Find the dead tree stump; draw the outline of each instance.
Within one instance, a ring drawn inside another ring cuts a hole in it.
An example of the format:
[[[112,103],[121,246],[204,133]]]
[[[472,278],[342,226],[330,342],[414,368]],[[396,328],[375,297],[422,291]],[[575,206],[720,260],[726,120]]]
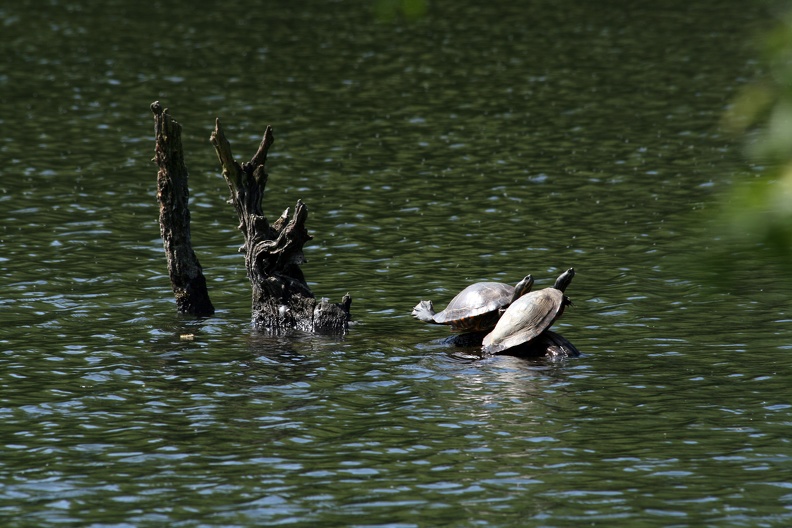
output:
[[[201,266],[191,244],[188,174],[184,161],[181,139],[181,127],[158,102],[154,102],[151,106],[155,122],[155,161],[159,168],[157,178],[157,197],[159,204],[159,220],[161,237],[163,241],[171,284],[176,299],[178,312],[203,317],[212,315],[215,311],[208,294],[206,282]]]
[[[351,297],[347,293],[340,303],[331,303],[324,299],[317,300],[306,283],[300,267],[305,261],[303,245],[312,239],[305,226],[308,213],[307,206],[298,199],[292,214],[288,208],[270,225],[262,210],[262,200],[268,177],[265,166],[268,151],[274,140],[271,127],[267,127],[257,151],[249,162],[239,164],[234,159],[218,118],[210,138],[222,167],[222,172],[230,190],[229,202],[234,206],[239,220],[239,228],[244,237],[244,244],[239,250],[245,254],[246,271],[252,287],[252,320],[256,328],[276,333],[295,329],[304,331],[337,334],[346,332],[350,318]]]

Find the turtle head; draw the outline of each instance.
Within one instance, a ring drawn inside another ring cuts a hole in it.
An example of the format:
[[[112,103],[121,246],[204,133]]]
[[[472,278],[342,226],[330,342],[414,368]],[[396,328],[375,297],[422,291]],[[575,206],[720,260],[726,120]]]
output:
[[[534,281],[533,277],[529,274],[516,284],[511,302],[513,302],[525,294],[531,291]]]
[[[558,277],[553,287],[563,292],[568,287],[572,280],[575,275],[574,268],[570,268],[567,270]]]
[[[435,313],[433,306],[432,300],[423,300],[416,305],[412,312],[412,316],[424,322],[431,323],[435,323],[434,317]]]

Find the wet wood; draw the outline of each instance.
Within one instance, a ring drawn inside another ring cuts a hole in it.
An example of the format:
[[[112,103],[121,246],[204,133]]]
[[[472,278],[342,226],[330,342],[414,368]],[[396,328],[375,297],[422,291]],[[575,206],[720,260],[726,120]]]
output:
[[[554,359],[574,357],[579,357],[581,354],[574,344],[561,335],[549,330],[546,330],[535,338],[526,343],[500,351],[495,354],[491,354],[480,350],[479,357],[484,358],[496,355],[507,355],[528,358],[535,358],[544,357]],[[480,348],[487,331],[458,334],[449,337],[444,340],[446,344],[461,348]]]
[[[201,317],[213,315],[214,311],[208,292],[202,268],[191,244],[188,177],[188,172],[184,160],[181,138],[181,125],[172,119],[167,110],[162,108],[158,101],[151,105],[155,123],[155,155],[154,160],[159,168],[157,176],[157,197],[159,204],[159,222],[172,289],[176,299],[178,312]]]
[[[581,355],[578,349],[568,340],[561,335],[546,329],[544,332],[529,342],[505,350],[498,353],[500,355],[510,355],[522,357],[544,357],[558,359],[572,357],[578,357]]]
[[[265,187],[269,177],[265,167],[268,152],[274,141],[273,129],[268,126],[257,150],[249,162],[239,164],[233,157],[231,146],[222,129],[218,118],[210,140],[215,149],[230,191],[230,202],[236,211],[244,241],[240,250],[245,256],[246,269],[252,288],[252,320],[257,328],[273,332],[280,332],[295,329],[311,332],[342,333],[347,331],[350,318],[351,297],[347,294],[340,303],[331,303],[324,299],[317,300],[306,282],[300,266],[306,262],[303,251],[303,245],[312,239],[305,226],[308,215],[307,206],[299,199],[293,210],[287,209],[271,224],[263,213],[262,202]]]

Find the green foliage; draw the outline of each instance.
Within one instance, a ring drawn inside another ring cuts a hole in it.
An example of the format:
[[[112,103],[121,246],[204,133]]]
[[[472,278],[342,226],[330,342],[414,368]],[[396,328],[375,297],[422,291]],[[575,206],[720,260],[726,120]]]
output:
[[[420,18],[426,15],[428,8],[428,0],[375,0],[375,12],[378,19],[384,21],[390,21],[402,17],[408,19],[415,19]]]
[[[785,259],[785,265],[792,273],[792,13],[762,39],[761,62],[767,73],[764,79],[744,88],[724,117],[725,127],[746,137],[746,152],[753,161],[767,167],[761,176],[735,186],[726,201],[725,220],[731,226],[730,235],[744,246],[762,246]]]
[[[786,259],[789,266],[792,266],[792,202],[792,163],[781,172],[774,171],[770,174],[735,186],[725,209],[726,218],[730,229],[730,239],[735,239],[743,245],[764,245],[772,252]]]

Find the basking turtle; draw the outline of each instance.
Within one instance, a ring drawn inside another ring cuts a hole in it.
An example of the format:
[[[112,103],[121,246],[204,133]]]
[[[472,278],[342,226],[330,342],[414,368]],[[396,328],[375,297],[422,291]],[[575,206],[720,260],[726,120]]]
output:
[[[461,332],[468,332],[487,331],[493,329],[504,310],[516,300],[530,291],[534,281],[531,275],[525,277],[514,287],[506,284],[493,282],[481,282],[469,286],[456,295],[444,310],[438,313],[434,312],[432,301],[422,301],[412,310],[412,315],[418,319],[428,323],[450,325],[452,331]]]
[[[494,354],[516,346],[526,344],[541,334],[551,326],[555,320],[561,316],[565,307],[572,302],[562,293],[570,283],[575,274],[574,269],[570,268],[558,277],[553,287],[544,289],[529,293],[515,300],[503,314],[493,330],[483,340],[482,351],[486,354]]]

